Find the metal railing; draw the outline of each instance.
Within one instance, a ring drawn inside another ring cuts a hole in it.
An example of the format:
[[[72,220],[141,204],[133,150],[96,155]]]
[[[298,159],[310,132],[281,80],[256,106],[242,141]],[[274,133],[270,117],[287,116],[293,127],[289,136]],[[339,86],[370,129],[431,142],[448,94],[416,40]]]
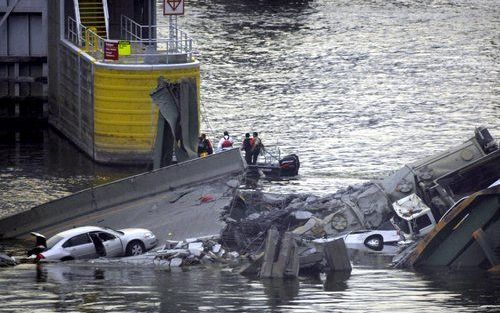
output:
[[[183,31],[173,26],[141,25],[126,16],[122,16],[121,33],[120,39],[114,40],[107,39],[98,35],[96,29],[79,23],[71,17],[67,17],[65,31],[65,38],[82,49],[96,59],[104,61],[104,51],[106,43],[115,43],[123,41],[130,45],[130,52],[125,56],[119,56],[119,59],[111,62],[117,63],[134,64],[157,64],[180,63],[188,63],[193,61],[192,39]],[[163,33],[159,30],[168,28],[169,34],[168,38],[156,37]]]
[[[136,22],[127,16],[121,15],[121,37],[126,40],[133,41],[138,41],[156,45],[156,48],[160,51],[165,51],[175,53],[183,53],[192,54],[192,39],[187,34],[187,33],[176,27],[172,24],[168,25],[142,25]],[[161,36],[161,35],[165,33],[169,34],[166,38]]]

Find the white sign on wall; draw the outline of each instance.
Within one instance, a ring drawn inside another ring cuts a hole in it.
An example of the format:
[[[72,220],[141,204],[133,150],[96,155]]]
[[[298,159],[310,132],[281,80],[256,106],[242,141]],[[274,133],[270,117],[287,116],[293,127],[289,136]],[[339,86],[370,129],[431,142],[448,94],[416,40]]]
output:
[[[164,0],[164,7],[163,14],[166,15],[183,15],[184,13],[184,0]]]

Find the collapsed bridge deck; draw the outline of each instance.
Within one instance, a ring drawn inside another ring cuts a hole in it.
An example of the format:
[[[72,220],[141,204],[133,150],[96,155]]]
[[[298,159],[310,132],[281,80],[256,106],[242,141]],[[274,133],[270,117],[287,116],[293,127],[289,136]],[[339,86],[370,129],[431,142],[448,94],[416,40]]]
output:
[[[85,190],[41,205],[27,211],[0,220],[0,238],[26,238],[32,230],[49,236],[66,229],[86,225],[106,226],[114,228],[141,227],[149,229],[155,233],[161,242],[167,239],[183,239],[187,237],[218,234],[224,225],[219,220],[219,210],[230,203],[233,195],[232,190],[238,186],[238,179],[246,167],[237,148],[203,158],[188,161]]]

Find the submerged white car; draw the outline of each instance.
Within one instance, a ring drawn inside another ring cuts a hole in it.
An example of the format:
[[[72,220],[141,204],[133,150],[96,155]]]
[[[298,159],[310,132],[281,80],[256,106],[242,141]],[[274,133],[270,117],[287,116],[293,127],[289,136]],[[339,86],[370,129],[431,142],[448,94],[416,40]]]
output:
[[[347,248],[353,248],[355,249],[362,245],[372,250],[377,251],[381,251],[385,245],[397,245],[398,241],[399,242],[405,239],[398,230],[357,230],[349,233],[343,237]]]
[[[57,234],[46,241],[43,235],[36,233],[32,233],[37,239],[37,248],[31,250],[28,254],[32,254],[36,255],[36,260],[41,260],[62,261],[78,259],[88,259],[100,257],[114,257],[139,255],[154,247],[158,242],[156,236],[150,231],[146,229],[134,228],[115,230],[107,228],[92,226],[85,226],[68,230]]]
[[[341,236],[336,237],[315,239],[313,242],[318,243],[323,243],[342,238],[344,241],[346,248],[355,250],[374,251],[382,251],[389,246],[397,247],[399,242],[403,241],[404,237],[396,230],[356,230]],[[392,250],[391,248],[386,250]]]

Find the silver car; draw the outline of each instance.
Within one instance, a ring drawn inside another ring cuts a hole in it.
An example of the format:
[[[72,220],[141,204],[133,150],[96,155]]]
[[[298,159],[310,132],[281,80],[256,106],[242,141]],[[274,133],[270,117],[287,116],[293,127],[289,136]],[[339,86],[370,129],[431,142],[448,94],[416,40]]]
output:
[[[150,231],[146,229],[134,228],[115,230],[107,228],[92,226],[85,226],[68,230],[57,234],[46,241],[43,235],[36,233],[32,233],[37,239],[37,248],[31,250],[31,254],[36,255],[36,260],[58,260],[62,261],[78,259],[89,259],[99,257],[114,257],[139,255],[154,247],[158,241],[155,235]]]

